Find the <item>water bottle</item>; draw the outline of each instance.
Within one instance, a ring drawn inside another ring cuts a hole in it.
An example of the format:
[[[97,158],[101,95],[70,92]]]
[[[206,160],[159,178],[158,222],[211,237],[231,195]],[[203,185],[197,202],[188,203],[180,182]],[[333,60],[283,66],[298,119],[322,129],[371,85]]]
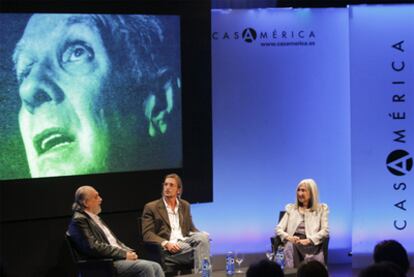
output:
[[[202,266],[202,272],[201,276],[204,277],[209,277],[211,276],[210,272],[211,268],[209,260],[206,256],[204,259],[203,257]]]
[[[276,260],[276,262],[281,268],[283,271],[285,263],[284,250],[283,246],[278,246],[276,253],[275,262]]]
[[[235,259],[234,253],[230,251],[230,252],[227,253],[226,258],[226,275],[229,276],[233,276],[235,272],[234,257]]]

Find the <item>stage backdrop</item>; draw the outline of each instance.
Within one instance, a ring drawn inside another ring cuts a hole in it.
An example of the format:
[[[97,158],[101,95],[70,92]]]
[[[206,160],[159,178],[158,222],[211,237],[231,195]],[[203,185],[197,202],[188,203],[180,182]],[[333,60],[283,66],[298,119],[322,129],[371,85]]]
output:
[[[372,253],[375,243],[384,239],[394,238],[400,241],[410,253],[414,252],[414,179],[413,173],[414,135],[414,39],[413,35],[414,17],[414,5],[401,5],[399,6],[355,6],[350,9],[351,105],[352,162],[353,218],[353,241],[352,246],[354,255],[353,262],[356,268],[366,261],[357,257]]]
[[[287,204],[295,201],[296,186],[301,179],[314,178],[319,186],[321,200],[330,206],[330,249],[339,253],[332,261],[345,261],[351,246],[350,112],[348,13],[346,9],[268,9],[264,10],[212,10],[213,129],[213,143],[214,203],[193,206],[193,218],[197,226],[211,234],[213,255],[228,251],[263,252],[270,248],[269,236],[273,236],[279,213]]]

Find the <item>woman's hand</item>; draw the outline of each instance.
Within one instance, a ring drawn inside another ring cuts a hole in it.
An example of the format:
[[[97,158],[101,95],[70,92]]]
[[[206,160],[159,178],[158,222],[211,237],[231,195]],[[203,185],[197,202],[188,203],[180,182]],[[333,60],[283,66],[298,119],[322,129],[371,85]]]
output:
[[[302,240],[298,240],[297,243],[305,246],[310,244],[313,242],[309,239],[300,239]]]
[[[287,240],[292,243],[296,243],[301,239],[299,237],[295,236],[289,236],[288,235]]]

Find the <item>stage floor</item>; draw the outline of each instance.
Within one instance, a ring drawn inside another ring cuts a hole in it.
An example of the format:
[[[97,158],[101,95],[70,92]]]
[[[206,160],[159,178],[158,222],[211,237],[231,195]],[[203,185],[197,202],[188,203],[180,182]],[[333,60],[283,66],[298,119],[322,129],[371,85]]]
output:
[[[330,277],[358,277],[358,275],[361,270],[362,269],[352,269],[352,265],[350,264],[330,264],[328,268]],[[221,277],[225,276],[225,273],[221,271],[214,271],[213,273],[213,277]],[[411,269],[407,275],[407,277],[414,277],[414,268],[411,268]],[[245,276],[245,274],[235,274],[234,277],[240,277]],[[199,275],[192,274],[190,275],[183,275],[183,277],[186,276],[190,277],[199,276]],[[243,268],[244,273],[245,272],[247,268]],[[286,276],[295,276],[290,274],[289,274]]]

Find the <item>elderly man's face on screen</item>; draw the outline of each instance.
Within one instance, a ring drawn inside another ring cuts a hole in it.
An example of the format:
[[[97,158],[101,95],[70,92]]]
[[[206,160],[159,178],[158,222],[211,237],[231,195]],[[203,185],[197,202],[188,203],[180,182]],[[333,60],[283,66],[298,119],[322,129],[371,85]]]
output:
[[[14,57],[19,88],[19,93],[22,103],[19,115],[19,123],[32,177],[38,177],[80,174],[101,171],[106,165],[108,157],[108,128],[103,107],[103,92],[106,88],[111,70],[111,64],[98,29],[81,15],[34,15],[29,21],[22,37],[16,46]]]

